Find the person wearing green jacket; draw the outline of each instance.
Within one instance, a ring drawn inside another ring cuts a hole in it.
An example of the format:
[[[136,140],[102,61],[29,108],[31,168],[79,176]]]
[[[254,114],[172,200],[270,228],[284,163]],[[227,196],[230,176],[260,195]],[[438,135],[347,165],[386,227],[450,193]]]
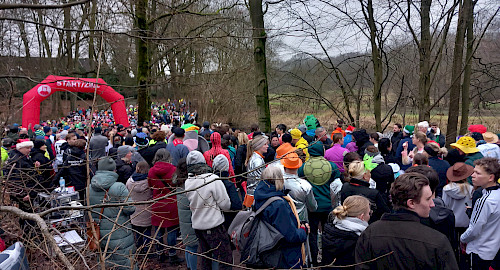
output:
[[[314,266],[318,265],[317,256],[318,258],[318,245],[317,243],[319,223],[322,223],[322,232],[328,218],[329,213],[333,210],[332,205],[330,191],[330,184],[336,179],[341,177],[340,171],[335,163],[329,161],[324,158],[324,147],[322,141],[315,141],[309,146],[308,151],[310,158],[298,169],[298,177],[304,177],[311,183],[314,196],[317,202],[317,208],[315,212],[308,211],[309,222],[311,230],[309,237],[309,243],[311,252],[312,262]]]
[[[131,258],[136,254],[136,249],[130,221],[130,217],[135,211],[135,207],[131,205],[126,206],[115,207],[95,208],[92,214],[93,220],[100,224],[100,244],[101,250],[105,252],[105,262],[107,267],[120,270],[131,269],[137,269],[137,266],[131,266]],[[109,157],[105,157],[98,162],[98,169],[93,177],[89,188],[90,200],[90,205],[95,205],[105,203],[113,203],[132,202],[127,188],[124,183],[117,182],[118,175],[115,171],[116,167],[115,161]]]

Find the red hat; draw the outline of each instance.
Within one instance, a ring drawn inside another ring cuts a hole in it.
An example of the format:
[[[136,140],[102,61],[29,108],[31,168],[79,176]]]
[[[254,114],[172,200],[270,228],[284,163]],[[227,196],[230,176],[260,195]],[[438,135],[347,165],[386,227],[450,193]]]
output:
[[[482,134],[486,132],[487,132],[487,127],[483,126],[485,125],[479,124],[477,125],[470,125],[468,129],[471,132],[477,132]]]
[[[349,132],[353,132],[355,128],[356,127],[354,127],[350,125],[346,128],[346,130],[344,131]]]

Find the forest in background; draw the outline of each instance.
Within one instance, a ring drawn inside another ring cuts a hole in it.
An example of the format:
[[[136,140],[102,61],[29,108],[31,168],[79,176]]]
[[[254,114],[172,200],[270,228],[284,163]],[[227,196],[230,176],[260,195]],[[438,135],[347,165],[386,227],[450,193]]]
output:
[[[494,1],[450,0],[432,1],[371,1],[281,0],[277,1],[139,0],[101,1],[95,0],[73,1],[30,0],[21,2],[7,1],[0,6],[0,90],[6,110],[0,114],[3,124],[18,119],[22,94],[50,74],[77,77],[96,77],[99,68],[99,76],[133,103],[156,101],[183,98],[192,101],[203,119],[229,123],[243,127],[260,120],[255,98],[268,91],[273,125],[285,120],[289,124],[298,124],[305,114],[318,114],[325,124],[333,124],[337,118],[354,125],[381,131],[394,121],[407,122],[428,119],[440,121],[441,126],[464,131],[469,122],[487,122],[496,116],[500,81],[500,20],[498,3]],[[91,95],[56,93],[47,100],[54,118],[67,112],[66,99],[72,110],[83,103],[88,105]],[[264,40],[266,65],[258,71],[267,75],[266,85],[256,75],[255,42]],[[255,27],[255,16],[263,16],[264,28]]]

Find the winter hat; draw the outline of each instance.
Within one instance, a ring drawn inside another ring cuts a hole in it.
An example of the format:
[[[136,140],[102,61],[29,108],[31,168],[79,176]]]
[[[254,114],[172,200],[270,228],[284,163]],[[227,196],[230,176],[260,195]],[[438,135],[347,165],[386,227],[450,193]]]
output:
[[[36,136],[39,137],[37,136],[44,137],[45,135],[45,134],[43,130],[36,130],[35,133]]]
[[[201,152],[195,150],[190,152],[189,153],[186,158],[186,161],[187,165],[202,164],[206,164],[206,161]]]
[[[485,125],[479,124],[477,125],[470,125],[468,129],[471,132],[478,132],[482,134],[483,133],[487,132],[487,127],[483,126]]]
[[[356,128],[350,125],[346,128],[345,132],[348,133],[352,133],[354,130]]]
[[[14,145],[14,141],[10,138],[4,138],[2,142],[3,147],[10,148]]]
[[[268,141],[266,137],[262,136],[256,136],[251,140],[251,144],[252,148],[255,151],[259,149],[268,143]]]
[[[461,162],[457,162],[447,170],[446,175],[448,179],[449,180],[454,182],[463,180],[471,176],[474,171],[474,167],[471,166],[467,164]]]
[[[51,127],[51,129],[54,134],[57,133],[58,129],[57,127]]]
[[[288,154],[284,157],[281,160],[281,162],[285,168],[292,169],[297,169],[301,167],[302,165],[302,161],[299,157],[297,153],[293,152],[289,154]]]
[[[184,137],[185,133],[185,129],[181,128],[174,128],[173,133],[174,133],[176,137]]]
[[[499,138],[497,135],[491,132],[485,132],[483,135],[484,140],[488,143],[492,143],[494,144],[498,142]]]
[[[292,137],[292,139],[300,139],[302,135],[302,132],[298,129],[292,129],[290,133],[290,134]]]
[[[98,161],[98,170],[105,171],[115,171],[116,169],[116,164],[114,160],[110,157],[104,157]]]
[[[35,129],[33,130],[37,130],[41,129],[41,125],[37,124],[35,124],[33,128]]]
[[[299,125],[297,129],[303,133],[307,131],[307,127],[304,125]]]
[[[33,142],[28,139],[22,139],[18,141],[20,142],[16,144],[16,149],[18,150],[22,148],[29,147],[34,147],[34,146]]]
[[[44,144],[45,146],[45,141],[43,140],[38,140],[38,139],[34,141],[34,145],[33,147],[38,149],[42,147]]]
[[[463,152],[467,154],[469,154],[479,152],[479,150],[476,146],[476,144],[475,140],[471,137],[467,136],[462,136],[456,143],[452,143],[451,146],[452,147],[456,149],[460,149]]]
[[[210,123],[208,121],[204,121],[203,124],[203,128],[208,129],[210,127]]]
[[[43,129],[43,131],[45,134],[51,131],[51,128],[48,126],[44,126]]]
[[[214,159],[212,163],[212,167],[214,171],[222,172],[226,172],[229,171],[229,164],[228,160],[224,155],[220,154],[214,158]]]
[[[407,134],[412,135],[414,131],[415,127],[415,126],[406,125],[403,129],[403,131]]]
[[[68,135],[68,131],[66,130],[65,130],[61,132],[60,135],[60,139],[65,140],[67,135]]]
[[[477,132],[473,132],[470,134],[470,138],[471,137],[477,142],[482,141],[480,140],[484,140],[483,135],[481,133]]]
[[[424,147],[424,150],[429,156],[434,157],[438,155],[438,152],[434,150],[430,144],[431,143],[427,143]]]

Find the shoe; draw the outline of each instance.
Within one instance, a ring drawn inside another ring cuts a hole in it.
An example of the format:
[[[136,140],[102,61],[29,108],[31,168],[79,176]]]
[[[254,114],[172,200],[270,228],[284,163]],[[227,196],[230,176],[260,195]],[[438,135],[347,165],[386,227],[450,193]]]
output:
[[[171,265],[176,265],[180,264],[184,262],[184,259],[180,258],[176,255],[172,256],[169,256],[168,261]]]

